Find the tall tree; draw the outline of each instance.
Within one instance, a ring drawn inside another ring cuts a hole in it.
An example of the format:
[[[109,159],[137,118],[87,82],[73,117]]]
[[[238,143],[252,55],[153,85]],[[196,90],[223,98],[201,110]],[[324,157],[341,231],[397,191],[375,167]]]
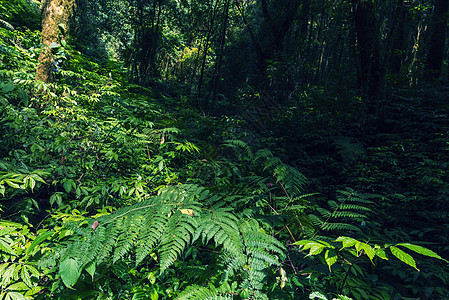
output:
[[[198,102],[201,97],[201,91],[203,83],[204,75],[209,47],[209,46],[211,42],[211,38],[214,32],[214,24],[216,19],[218,8],[218,6],[221,0],[211,1],[211,5],[210,18],[207,27],[206,32],[206,36],[204,41],[203,50],[203,55],[198,84],[197,96],[197,100]]]
[[[436,0],[433,13],[431,25],[431,30],[432,30],[429,50],[426,62],[426,69],[430,78],[438,78],[440,74],[444,55],[445,47],[445,43],[447,28],[447,24],[449,8],[449,0]]]
[[[219,39],[219,48],[218,53],[216,57],[214,68],[213,80],[212,85],[212,102],[215,102],[217,93],[217,88],[221,70],[223,60],[225,43],[226,39],[226,32],[227,32],[229,12],[230,0],[225,0],[223,11],[222,20],[221,31]]]
[[[300,1],[284,0],[285,1],[276,0],[271,3],[273,7],[271,11],[269,11],[269,3],[265,0],[260,0],[262,10],[265,20],[268,24],[271,31],[273,41],[272,42],[274,48],[274,52],[277,54],[283,50],[284,46],[285,38],[293,23],[296,14],[300,4]]]
[[[42,30],[42,43],[44,47],[39,57],[36,78],[38,80],[46,82],[51,82],[54,78],[53,74],[54,62],[51,51],[52,43],[61,43],[68,31],[68,24],[69,20],[72,15],[75,8],[75,0],[47,0],[43,13]]]
[[[374,2],[371,0],[352,0],[355,28],[357,37],[358,55],[360,66],[360,70],[359,79],[362,90],[372,104],[374,99],[379,99],[383,96],[385,81],[385,71],[383,65],[383,59],[380,47],[380,38],[379,25],[376,14],[376,8]]]
[[[396,13],[394,20],[393,25],[391,32],[391,44],[389,56],[390,56],[389,63],[389,71],[393,74],[399,74],[404,58],[405,47],[407,30],[408,18],[408,10],[407,3],[404,2],[404,0],[398,0],[397,4]]]

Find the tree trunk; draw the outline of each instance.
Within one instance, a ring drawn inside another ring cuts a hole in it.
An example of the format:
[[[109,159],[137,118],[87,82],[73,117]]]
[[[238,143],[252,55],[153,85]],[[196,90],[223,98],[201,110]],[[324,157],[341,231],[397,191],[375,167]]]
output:
[[[400,73],[401,66],[403,62],[405,49],[406,33],[407,23],[408,9],[403,0],[398,0],[396,18],[392,29],[391,44],[392,42],[391,49],[389,55],[389,70],[392,74],[396,74]]]
[[[45,82],[52,82],[54,78],[53,71],[54,59],[53,61],[50,45],[53,43],[61,43],[68,31],[68,22],[73,13],[75,6],[75,0],[48,0],[45,7],[42,24],[42,44],[45,46],[39,56],[36,75],[36,79]],[[60,23],[63,25],[61,29]]]
[[[383,61],[380,49],[380,45],[379,28],[376,16],[375,5],[371,0],[353,0],[353,10],[356,33],[357,37],[358,55],[360,66],[360,72],[359,77],[362,91],[369,101],[370,105],[375,104],[373,100],[379,100],[383,97],[385,81],[385,71],[383,65]]]
[[[264,74],[268,65],[267,60],[271,57],[263,50],[260,42],[256,36],[245,15],[244,10],[239,0],[235,0],[236,5],[237,9],[242,17],[242,20],[244,24],[244,27],[247,29],[257,56],[257,66],[259,75]]]
[[[274,47],[274,53],[278,54],[283,51],[284,47],[284,40],[286,35],[290,29],[300,4],[300,1],[294,0],[290,0],[286,2],[280,4],[274,0],[275,6],[272,10],[280,14],[275,18],[277,22],[275,22],[268,9],[268,5],[267,0],[260,0],[261,5],[264,16],[266,21],[269,25],[273,37]]]
[[[216,1],[213,7],[213,11],[211,13],[211,17],[208,29],[204,47],[203,52],[203,58],[201,66],[200,75],[199,81],[198,81],[197,102],[199,103],[201,96],[201,91],[203,83],[205,69],[209,47],[210,42],[212,35],[214,31],[214,24],[216,16],[218,5],[220,0],[216,0]],[[205,103],[207,106],[207,99]]]
[[[212,93],[212,103],[215,103],[217,91],[218,83],[220,76],[221,69],[223,58],[224,53],[224,49],[226,38],[227,27],[228,19],[229,12],[230,0],[226,0],[224,9],[223,14],[222,28],[220,38],[220,47],[217,56],[214,68],[213,82]]]
[[[441,69],[444,55],[445,47],[445,42],[447,27],[447,23],[449,7],[449,0],[436,0],[433,13],[431,25],[432,34],[431,35],[429,52],[428,53],[425,67],[430,79],[437,79],[441,73]]]
[[[307,35],[308,25],[309,24],[310,8],[311,1],[309,0],[304,0],[302,4],[301,10],[301,14],[300,21],[301,19],[300,32],[301,40],[304,40]]]

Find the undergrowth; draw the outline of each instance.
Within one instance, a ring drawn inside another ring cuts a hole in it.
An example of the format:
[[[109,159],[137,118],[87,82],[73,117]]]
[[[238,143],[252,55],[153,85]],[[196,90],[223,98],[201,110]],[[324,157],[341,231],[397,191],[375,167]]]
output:
[[[279,124],[289,121],[293,143],[284,137],[275,138],[277,128],[261,142],[253,142],[254,133],[241,127],[248,121],[236,116],[213,117],[200,113],[183,97],[173,98],[157,90],[128,83],[127,75],[120,62],[94,62],[70,46],[62,50],[67,58],[58,72],[56,82],[49,84],[34,80],[39,50],[39,33],[1,28],[0,62],[0,187],[1,201],[0,243],[1,299],[352,299],[398,299],[402,296],[438,297],[447,294],[448,274],[444,258],[419,244],[432,248],[444,238],[439,236],[420,244],[420,237],[435,230],[447,230],[447,226],[427,225],[446,217],[446,173],[440,163],[447,156],[429,148],[417,155],[412,148],[421,146],[416,140],[424,139],[443,148],[448,147],[443,125],[432,138],[414,134],[414,140],[397,139],[392,131],[384,144],[343,135],[336,128],[342,124],[331,118],[328,125],[338,125],[327,131],[321,122],[323,115],[310,113],[304,124],[293,123],[289,111],[279,117]],[[409,112],[415,117],[426,117],[424,110]],[[405,158],[414,159],[414,168],[408,166]],[[398,182],[403,189],[398,191],[391,182]],[[302,162],[291,159],[298,152]],[[447,245],[437,251],[447,253]],[[405,232],[406,225],[415,231]]]

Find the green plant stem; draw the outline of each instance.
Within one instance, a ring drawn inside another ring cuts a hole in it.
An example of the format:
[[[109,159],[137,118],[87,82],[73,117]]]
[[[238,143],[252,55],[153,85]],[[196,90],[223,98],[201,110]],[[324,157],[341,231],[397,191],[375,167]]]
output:
[[[360,257],[359,255],[354,261],[354,262],[351,263],[347,271],[343,280],[339,289],[339,294],[342,294],[342,291],[344,287],[346,281],[350,271],[351,271],[352,266],[355,264]]]

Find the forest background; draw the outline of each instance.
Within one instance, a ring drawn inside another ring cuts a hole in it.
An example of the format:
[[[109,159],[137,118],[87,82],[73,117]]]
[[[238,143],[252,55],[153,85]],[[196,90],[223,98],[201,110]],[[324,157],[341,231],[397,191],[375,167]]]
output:
[[[251,0],[0,0],[0,299],[449,299],[449,201],[449,128],[447,28],[449,1],[443,0]]]

